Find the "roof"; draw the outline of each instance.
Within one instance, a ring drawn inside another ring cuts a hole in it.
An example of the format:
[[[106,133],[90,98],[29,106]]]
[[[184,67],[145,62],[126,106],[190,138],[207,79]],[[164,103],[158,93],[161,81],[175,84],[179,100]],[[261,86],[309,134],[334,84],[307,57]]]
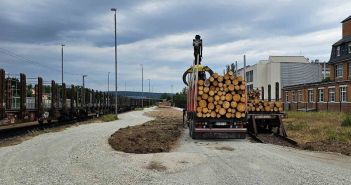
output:
[[[266,64],[270,61],[267,60],[260,60],[258,64]]]
[[[268,60],[270,62],[279,63],[283,62],[287,62],[304,63],[309,63],[307,59],[303,56],[270,56]]]
[[[334,46],[341,45],[343,43],[347,42],[351,42],[351,35],[347,36],[346,36],[341,39],[332,45]]]
[[[316,86],[327,86],[327,85],[329,86],[345,84],[346,82],[346,84],[350,84],[351,81],[350,80],[346,80],[344,81],[337,81],[321,82],[314,82],[310,83],[300,84],[295,85],[287,86],[282,87],[283,90],[289,90],[300,89],[302,87],[310,87],[312,88]]]
[[[351,16],[348,17],[341,22],[342,23],[346,22],[350,20],[351,20]]]

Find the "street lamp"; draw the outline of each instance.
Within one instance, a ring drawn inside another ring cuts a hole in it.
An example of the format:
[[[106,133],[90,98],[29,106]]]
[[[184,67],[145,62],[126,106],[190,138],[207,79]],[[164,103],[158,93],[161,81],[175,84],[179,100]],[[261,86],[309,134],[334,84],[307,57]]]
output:
[[[61,60],[62,58],[61,65],[61,71],[62,75],[61,73],[62,81],[62,85],[63,83],[63,48],[65,45],[66,44],[61,44],[61,48],[62,46],[61,51]]]
[[[117,82],[117,34],[116,17],[116,8],[111,8],[111,12],[112,11],[114,12],[114,16],[115,32],[115,113],[117,118],[118,116],[118,101],[117,94],[118,96],[117,87],[118,83]]]
[[[61,60],[62,58],[61,63],[61,86],[62,92],[61,92],[63,96],[64,91],[63,93],[64,89],[63,91],[63,83],[64,85],[63,78],[63,48],[65,45],[66,44],[61,44],[61,48],[62,46],[61,51]],[[62,97],[62,101],[61,104],[62,102],[62,107],[64,107],[65,103],[65,101]]]
[[[150,99],[151,94],[150,89],[150,79],[148,79],[149,85],[148,83],[149,87],[149,108],[151,106]]]
[[[143,91],[143,64],[140,64],[141,66],[142,80],[142,98],[141,96],[142,104],[142,109],[143,107],[143,98],[144,100],[143,96],[144,98]]]
[[[109,99],[110,95],[109,86],[110,82],[109,84],[109,78],[110,72],[108,72],[108,97],[107,95],[108,103],[109,106],[110,102],[109,100],[111,99]]]
[[[85,77],[89,76],[88,75],[84,75],[82,76],[83,80],[83,81],[82,96],[83,94],[82,98],[83,96],[83,101],[82,101],[84,108],[85,106]]]

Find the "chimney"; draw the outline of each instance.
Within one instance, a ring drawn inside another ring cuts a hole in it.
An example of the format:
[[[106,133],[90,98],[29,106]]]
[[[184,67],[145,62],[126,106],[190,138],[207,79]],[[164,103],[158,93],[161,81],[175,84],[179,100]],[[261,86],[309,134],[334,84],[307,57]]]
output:
[[[351,36],[351,16],[350,16],[341,22],[342,24],[342,34],[343,38],[348,37],[346,36]]]

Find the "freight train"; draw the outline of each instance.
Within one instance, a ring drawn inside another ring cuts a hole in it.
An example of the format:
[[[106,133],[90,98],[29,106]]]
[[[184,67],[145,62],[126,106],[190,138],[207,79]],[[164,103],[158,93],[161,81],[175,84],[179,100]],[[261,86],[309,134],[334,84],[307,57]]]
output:
[[[38,124],[51,123],[53,120],[58,121],[83,120],[92,117],[115,112],[115,96],[111,93],[104,92],[72,85],[68,87],[64,84],[58,84],[54,81],[45,82],[41,77],[35,78],[26,78],[26,75],[21,73],[19,77],[14,75],[6,74],[4,70],[0,68],[0,126],[13,125],[19,125],[31,122],[35,122]],[[117,96],[118,106],[118,112],[122,112],[135,109],[145,105],[154,104],[155,100],[144,99],[136,97]]]

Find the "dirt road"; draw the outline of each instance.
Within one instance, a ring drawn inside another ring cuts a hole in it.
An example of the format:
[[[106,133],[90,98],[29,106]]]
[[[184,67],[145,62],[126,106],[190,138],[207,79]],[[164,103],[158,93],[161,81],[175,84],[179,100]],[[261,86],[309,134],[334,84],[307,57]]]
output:
[[[120,115],[120,120],[107,123],[99,123],[70,128],[61,132],[44,134],[18,145],[0,148],[0,184],[351,184],[351,157],[335,154],[304,151],[284,147],[265,144],[251,143],[247,140],[211,141],[193,141],[185,134],[181,139],[179,147],[174,151],[169,153],[147,154],[128,154],[114,151],[107,142],[108,137],[118,129],[130,125],[140,124],[151,119],[143,115],[143,111],[135,111]]]

